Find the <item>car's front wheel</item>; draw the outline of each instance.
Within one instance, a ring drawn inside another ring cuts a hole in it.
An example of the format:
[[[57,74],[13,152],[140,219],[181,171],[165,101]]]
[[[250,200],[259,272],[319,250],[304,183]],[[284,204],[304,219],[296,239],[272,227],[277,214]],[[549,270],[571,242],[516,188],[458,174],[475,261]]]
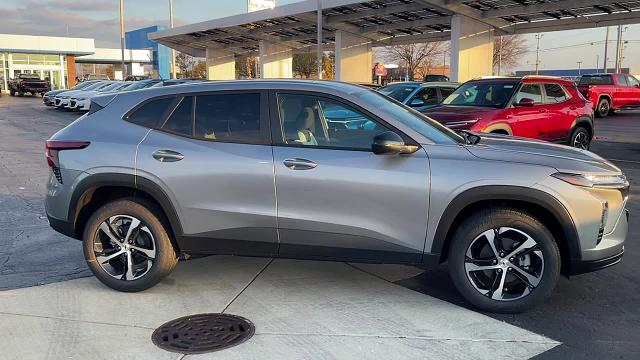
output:
[[[88,221],[84,231],[83,239],[84,255],[90,269],[101,282],[115,290],[127,292],[135,292],[147,289],[157,284],[160,280],[171,272],[177,263],[177,256],[169,236],[166,226],[158,215],[158,210],[151,204],[144,202],[127,199],[121,199],[106,204],[97,210]]]
[[[500,313],[517,313],[527,310],[551,295],[559,277],[561,260],[558,247],[551,233],[539,220],[525,212],[516,209],[504,208],[496,208],[477,212],[461,223],[453,236],[449,252],[448,264],[450,275],[457,289],[467,301],[481,310]]]

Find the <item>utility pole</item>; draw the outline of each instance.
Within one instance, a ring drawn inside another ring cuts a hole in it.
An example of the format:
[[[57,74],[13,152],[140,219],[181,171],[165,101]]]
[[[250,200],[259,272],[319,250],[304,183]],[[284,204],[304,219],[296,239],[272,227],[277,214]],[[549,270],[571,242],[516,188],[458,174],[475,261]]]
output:
[[[620,72],[622,67],[623,49],[624,46],[622,38],[623,36],[623,29],[622,25],[619,25],[618,28],[617,40],[616,53],[616,62],[615,60],[616,68],[616,72]]]
[[[175,64],[175,49],[171,48],[171,59],[170,64],[171,68],[170,75],[171,79],[176,79]],[[173,11],[173,0],[169,0],[169,13],[170,27],[172,30],[174,26]]]
[[[583,61],[577,61],[578,67],[578,76],[582,75],[581,74],[581,63],[582,65]]]
[[[122,80],[126,79],[125,58],[125,44],[124,21],[124,0],[120,0],[120,20],[121,54],[121,62],[122,76]]]
[[[607,26],[606,31],[606,35],[604,49],[604,55],[603,68],[603,72],[605,73],[607,72],[607,68],[608,50],[609,36],[610,32],[610,28],[611,27]]]
[[[323,21],[322,4],[322,0],[317,0],[317,60],[317,69],[318,79],[322,79],[322,72],[323,66],[322,62],[323,56]]]
[[[539,60],[540,42],[541,38],[545,35],[544,34],[538,33],[535,37],[537,40],[536,54],[535,71],[536,75],[540,74],[539,73],[539,66],[540,62]]]

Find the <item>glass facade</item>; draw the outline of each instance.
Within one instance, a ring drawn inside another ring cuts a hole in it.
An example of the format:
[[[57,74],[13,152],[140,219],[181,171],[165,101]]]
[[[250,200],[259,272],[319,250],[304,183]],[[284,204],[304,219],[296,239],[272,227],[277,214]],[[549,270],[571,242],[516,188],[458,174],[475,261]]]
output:
[[[66,56],[62,54],[43,54],[21,53],[6,53],[0,53],[0,87],[2,91],[8,91],[8,81],[12,79],[21,73],[36,74],[42,79],[50,82],[52,89],[60,89],[66,87]]]

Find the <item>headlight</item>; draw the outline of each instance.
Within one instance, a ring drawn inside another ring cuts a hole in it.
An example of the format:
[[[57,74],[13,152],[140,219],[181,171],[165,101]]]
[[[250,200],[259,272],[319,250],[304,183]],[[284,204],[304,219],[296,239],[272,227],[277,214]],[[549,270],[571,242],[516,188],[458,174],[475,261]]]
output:
[[[82,101],[87,100],[87,98],[78,98],[75,100]]]
[[[616,175],[588,175],[564,173],[554,173],[552,176],[573,185],[590,188],[601,188],[624,189],[629,187],[629,183],[624,174]]]

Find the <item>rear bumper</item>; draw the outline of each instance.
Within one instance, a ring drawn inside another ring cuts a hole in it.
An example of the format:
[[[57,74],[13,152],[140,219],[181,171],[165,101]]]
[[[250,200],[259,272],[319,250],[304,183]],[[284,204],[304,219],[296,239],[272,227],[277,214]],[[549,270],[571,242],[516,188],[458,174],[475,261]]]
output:
[[[76,238],[75,230],[74,229],[73,224],[67,221],[56,219],[47,214],[48,221],[51,227],[56,231],[62,234],[72,238]]]

